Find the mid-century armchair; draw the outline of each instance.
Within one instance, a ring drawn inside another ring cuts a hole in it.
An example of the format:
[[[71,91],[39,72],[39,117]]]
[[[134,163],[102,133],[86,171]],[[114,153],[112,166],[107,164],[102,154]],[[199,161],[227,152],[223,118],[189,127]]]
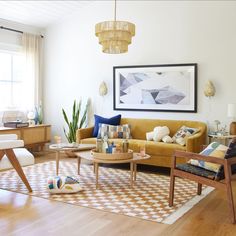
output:
[[[0,162],[4,155],[6,155],[7,156],[14,169],[15,169],[21,179],[26,186],[29,192],[32,192],[32,190],[25,175],[19,162],[14,152],[13,148],[17,148],[25,146],[24,145],[24,141],[22,140],[17,140],[17,135],[13,134],[9,134],[11,135],[0,135]]]
[[[232,156],[225,157],[225,159],[221,159],[216,157],[197,154],[189,152],[181,151],[175,151],[172,161],[171,172],[170,185],[169,202],[169,206],[173,206],[174,196],[175,177],[179,177],[188,179],[194,181],[198,182],[197,193],[199,195],[201,195],[202,189],[202,185],[212,186],[212,187],[224,190],[227,194],[228,204],[230,213],[230,217],[232,224],[236,223],[234,203],[231,183],[232,177],[232,173],[233,175],[235,171],[236,159],[236,155]],[[176,159],[179,157],[186,158],[186,160],[194,159],[195,160],[205,161],[221,165],[221,170],[222,170],[220,175],[216,176],[214,172],[207,170],[197,166],[192,165],[188,163],[176,165]],[[232,142],[236,143],[236,138]]]

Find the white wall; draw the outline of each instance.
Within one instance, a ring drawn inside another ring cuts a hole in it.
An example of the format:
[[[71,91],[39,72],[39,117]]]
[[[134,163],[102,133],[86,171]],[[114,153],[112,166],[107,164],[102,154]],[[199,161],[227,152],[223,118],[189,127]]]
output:
[[[170,1],[118,1],[117,18],[121,20],[127,20],[136,24],[136,35],[133,39],[133,43],[129,47],[129,52],[125,54],[111,55],[102,53],[98,40],[94,34],[94,27],[96,23],[113,18],[113,1],[97,1],[59,23],[48,28],[46,32],[45,45],[44,115],[47,122],[53,124],[53,134],[62,134],[63,119],[61,112],[62,107],[70,111],[74,99],[91,97],[94,112],[106,116],[111,116],[120,112],[123,117],[157,118],[172,119],[209,120],[213,122],[216,118],[228,124],[227,111],[227,103],[236,102],[236,59],[236,2],[230,1],[214,2],[194,1],[190,2]],[[113,111],[112,74],[113,65],[136,65],[163,64],[167,63],[198,63],[198,113],[136,112],[125,112]],[[209,78],[216,86],[216,96],[209,101],[203,94],[203,87]],[[109,93],[103,100],[98,94],[98,87],[103,80],[108,84]]]

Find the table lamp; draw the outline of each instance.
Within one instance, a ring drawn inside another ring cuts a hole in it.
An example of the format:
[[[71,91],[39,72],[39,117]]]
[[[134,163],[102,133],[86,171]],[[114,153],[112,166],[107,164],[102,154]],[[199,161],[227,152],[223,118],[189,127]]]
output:
[[[232,122],[231,122],[229,131],[231,135],[236,135],[236,120],[235,122],[236,116],[236,104],[228,104],[228,117],[232,119]]]

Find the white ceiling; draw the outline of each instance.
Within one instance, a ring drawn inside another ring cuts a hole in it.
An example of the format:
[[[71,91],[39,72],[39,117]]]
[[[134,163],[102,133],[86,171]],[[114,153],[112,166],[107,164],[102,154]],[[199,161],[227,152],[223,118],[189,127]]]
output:
[[[56,22],[69,15],[75,12],[91,3],[93,1],[70,1],[64,0],[66,1],[0,1],[0,18],[2,19],[16,22],[41,28],[45,28],[49,25]]]

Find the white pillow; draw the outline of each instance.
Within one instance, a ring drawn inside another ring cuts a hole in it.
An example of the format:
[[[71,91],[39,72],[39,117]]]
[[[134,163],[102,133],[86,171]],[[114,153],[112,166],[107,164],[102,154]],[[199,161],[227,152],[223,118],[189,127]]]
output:
[[[146,140],[148,141],[152,141],[154,136],[154,131],[150,132],[147,132],[146,135]]]
[[[72,177],[66,176],[57,176],[53,177],[49,177],[47,180],[47,186],[48,190],[51,194],[66,193],[75,193],[81,191],[82,189],[80,185],[78,180]]]
[[[166,143],[173,143],[173,139],[168,135],[166,135],[166,136],[162,138],[162,141]]]
[[[168,127],[166,126],[157,126],[159,127],[155,127],[154,130],[154,135],[153,140],[157,142],[161,141],[163,137],[166,137],[164,136],[169,135],[170,131]]]

